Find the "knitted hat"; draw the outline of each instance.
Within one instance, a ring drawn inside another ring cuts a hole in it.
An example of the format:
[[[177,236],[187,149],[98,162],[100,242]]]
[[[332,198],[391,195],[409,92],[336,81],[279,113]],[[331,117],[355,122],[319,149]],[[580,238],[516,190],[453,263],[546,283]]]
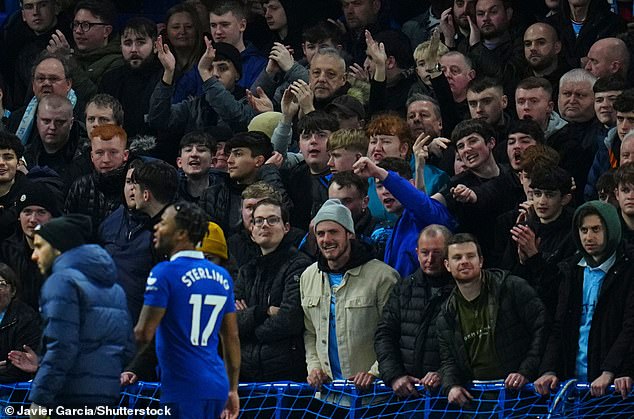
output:
[[[228,260],[228,251],[224,233],[218,224],[209,221],[208,226],[208,234],[203,239],[201,245],[197,250],[219,257],[225,260]]]
[[[58,250],[62,253],[73,248],[87,243],[92,233],[92,222],[90,217],[82,214],[70,214],[49,220],[46,224],[37,226],[35,230],[35,234],[39,235],[45,240],[54,248]]]
[[[16,204],[16,206],[19,213],[25,208],[31,206],[38,206],[43,208],[50,212],[53,217],[58,217],[61,215],[60,206],[55,194],[47,187],[38,183],[33,182],[27,184],[18,197]]]
[[[283,117],[282,113],[273,111],[269,111],[257,115],[252,119],[248,126],[248,131],[258,131],[263,132],[268,135],[269,139],[273,136],[273,132],[282,118]]]
[[[215,61],[222,60],[227,60],[231,62],[234,66],[239,75],[242,76],[242,60],[239,51],[234,46],[227,43],[222,42],[218,42],[213,44],[213,46],[216,51],[216,56]]]
[[[342,204],[339,199],[327,199],[321,207],[317,214],[313,219],[313,225],[315,229],[319,223],[323,221],[332,221],[339,224],[349,232],[354,234],[355,232],[353,219],[350,210]]]

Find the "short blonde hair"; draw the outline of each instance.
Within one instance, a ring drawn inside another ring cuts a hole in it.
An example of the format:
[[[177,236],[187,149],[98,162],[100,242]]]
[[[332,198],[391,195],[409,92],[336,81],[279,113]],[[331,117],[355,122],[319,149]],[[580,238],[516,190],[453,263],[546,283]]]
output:
[[[327,144],[327,151],[330,151],[343,148],[350,151],[358,152],[364,155],[367,153],[369,142],[369,140],[364,130],[358,129],[341,129],[332,133],[328,139]]]
[[[413,55],[415,62],[424,59],[425,54],[431,43],[432,42],[428,40],[421,43],[414,49]],[[441,43],[439,45],[438,58],[439,58],[449,52],[449,48],[445,44]]]

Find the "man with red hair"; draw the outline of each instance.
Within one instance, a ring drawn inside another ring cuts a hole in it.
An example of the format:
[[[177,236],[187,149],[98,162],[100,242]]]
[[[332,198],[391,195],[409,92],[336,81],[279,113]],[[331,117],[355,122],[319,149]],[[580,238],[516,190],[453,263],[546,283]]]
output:
[[[73,182],[67,195],[64,209],[66,213],[82,213],[92,217],[93,226],[97,226],[122,203],[122,193],[128,164],[129,152],[127,148],[127,134],[120,126],[109,124],[94,127],[90,134],[91,148],[91,159],[93,167],[92,172],[79,178]]]

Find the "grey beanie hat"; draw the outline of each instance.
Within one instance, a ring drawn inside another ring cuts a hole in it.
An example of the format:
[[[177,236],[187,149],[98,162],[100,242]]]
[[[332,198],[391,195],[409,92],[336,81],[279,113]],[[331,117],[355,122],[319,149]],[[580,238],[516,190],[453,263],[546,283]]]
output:
[[[323,221],[332,221],[337,223],[344,227],[348,231],[353,234],[355,234],[354,223],[350,210],[342,204],[339,199],[329,199],[323,203],[323,204],[313,219],[313,225],[315,229],[319,223]]]

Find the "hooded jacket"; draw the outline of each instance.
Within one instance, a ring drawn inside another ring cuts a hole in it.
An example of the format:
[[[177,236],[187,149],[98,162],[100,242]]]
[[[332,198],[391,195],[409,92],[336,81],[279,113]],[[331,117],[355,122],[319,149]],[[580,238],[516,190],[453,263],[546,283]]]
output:
[[[246,48],[240,54],[242,65],[242,71],[240,80],[238,81],[238,85],[246,89],[250,88],[253,83],[257,78],[260,73],[265,67],[268,60],[252,43],[247,41],[245,44]]]
[[[60,405],[115,405],[119,399],[120,393],[119,376],[134,350],[131,322],[123,289],[115,283],[116,268],[112,259],[104,249],[96,245],[82,245],[71,249],[58,256],[52,265],[51,274],[44,284],[41,296],[41,311],[44,322],[43,342],[44,352],[39,369],[33,382],[29,399],[39,405],[49,407]]]
[[[124,61],[121,53],[120,42],[118,38],[113,38],[105,46],[89,52],[76,52],[73,57],[77,63],[77,67],[73,73],[73,84],[85,97],[82,99],[87,100],[97,93],[99,84],[104,74],[108,71],[124,65]]]
[[[557,112],[553,111],[550,115],[547,127],[544,133],[545,138],[548,139],[552,135],[569,123],[561,117]]]
[[[338,271],[344,275],[341,284],[332,291],[327,274],[332,271],[322,256],[305,270],[300,279],[300,293],[305,325],[304,340],[306,352],[307,372],[317,368],[324,370],[329,377],[333,377],[328,351],[329,327],[331,293],[335,294],[336,329],[341,371],[344,377],[349,377],[361,371],[369,372],[378,377],[378,363],[372,342],[383,309],[389,297],[390,290],[400,279],[398,273],[387,265],[375,259],[370,259],[363,249],[355,240],[350,240],[351,252],[348,263]]]
[[[603,279],[594,312],[588,339],[587,362],[587,380],[592,383],[603,371],[613,372],[616,377],[634,375],[634,355],[632,346],[634,342],[634,288],[632,280],[634,277],[633,248],[621,242],[621,226],[617,212],[611,205],[598,201],[590,201],[579,207],[573,217],[573,239],[578,250],[577,254],[560,264],[555,272],[551,273],[553,282],[560,278],[558,302],[554,323],[541,368],[542,373],[548,372],[555,373],[560,380],[574,378],[576,371],[576,358],[578,351],[580,319],[583,308],[584,267],[578,265],[582,257],[589,266],[596,267],[616,253],[616,260]],[[600,259],[596,260],[583,249],[577,226],[581,217],[587,215],[587,210],[591,210],[591,214],[598,214],[602,221],[606,232],[606,249]]]

